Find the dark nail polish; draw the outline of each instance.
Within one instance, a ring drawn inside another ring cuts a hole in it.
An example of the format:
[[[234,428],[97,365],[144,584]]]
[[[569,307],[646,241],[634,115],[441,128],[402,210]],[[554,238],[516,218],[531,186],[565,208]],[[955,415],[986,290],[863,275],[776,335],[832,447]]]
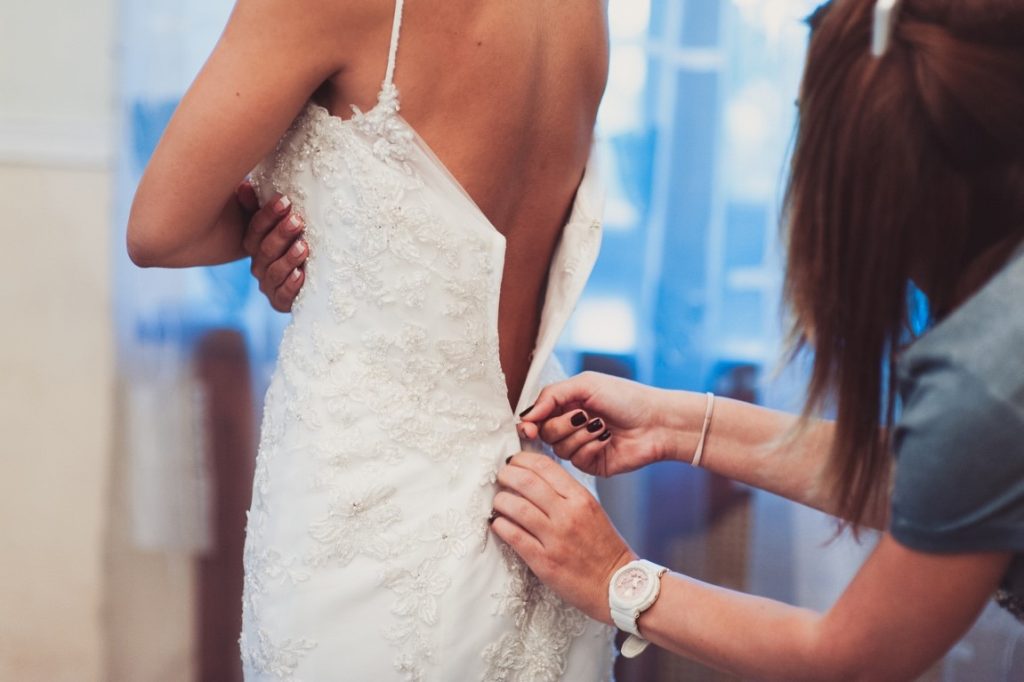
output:
[[[586,422],[587,418],[586,414],[581,411],[574,414],[571,418],[571,422],[572,426],[577,427],[582,426]]]
[[[599,436],[597,440],[600,441],[606,441],[610,439],[612,434],[610,430],[607,430]]]
[[[510,464],[514,456],[515,455],[511,455],[506,458],[505,463],[506,465]]]
[[[518,415],[521,417],[525,417],[535,406],[535,404],[528,406],[524,411],[523,411]]]
[[[493,524],[493,523],[496,519],[498,517],[498,513],[495,511],[493,509],[488,519],[488,525]]]
[[[604,428],[604,424],[599,417],[588,424],[587,429],[589,433],[595,433],[603,428]]]

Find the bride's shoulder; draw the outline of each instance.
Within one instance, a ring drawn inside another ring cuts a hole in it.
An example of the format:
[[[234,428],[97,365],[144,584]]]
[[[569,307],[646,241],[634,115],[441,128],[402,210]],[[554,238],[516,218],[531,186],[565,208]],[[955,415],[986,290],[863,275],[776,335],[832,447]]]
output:
[[[285,61],[298,55],[286,54],[297,46],[320,53],[323,59],[344,61],[363,47],[362,42],[391,24],[396,0],[237,0],[224,34],[258,40],[272,53],[277,49],[278,57]]]
[[[317,32],[330,32],[335,38],[350,35],[358,35],[391,20],[395,6],[395,0],[236,0],[233,18],[243,17],[258,20],[264,27],[298,27]]]
[[[235,10],[252,11],[276,18],[299,20],[310,19],[327,19],[342,18],[349,21],[377,21],[382,18],[390,18],[394,11],[396,0],[235,0]]]

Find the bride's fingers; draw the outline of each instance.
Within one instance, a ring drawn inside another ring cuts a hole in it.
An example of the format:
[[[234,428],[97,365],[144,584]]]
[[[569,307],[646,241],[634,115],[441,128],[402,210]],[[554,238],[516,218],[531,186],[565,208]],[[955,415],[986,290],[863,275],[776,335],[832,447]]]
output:
[[[542,440],[550,444],[555,444],[574,434],[591,420],[584,410],[574,410],[560,416],[549,419],[540,425],[539,433]]]

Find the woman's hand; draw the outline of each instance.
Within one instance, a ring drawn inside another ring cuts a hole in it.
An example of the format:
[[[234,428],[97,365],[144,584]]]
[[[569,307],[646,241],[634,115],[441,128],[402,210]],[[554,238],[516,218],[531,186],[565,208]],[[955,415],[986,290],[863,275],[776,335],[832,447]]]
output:
[[[523,452],[514,455],[498,473],[498,482],[502,489],[494,499],[493,531],[521,557],[540,580],[566,601],[597,621],[612,623],[608,602],[608,586],[613,572],[637,557],[619,534],[595,498],[554,460],[535,453]]]
[[[601,476],[609,476],[634,470],[655,462],[670,459],[689,461],[698,440],[705,409],[706,396],[652,388],[635,382],[591,372],[586,372],[568,380],[548,386],[540,394],[536,403],[522,415],[521,433],[528,438],[540,438],[551,445],[559,457],[569,460],[582,471]]]

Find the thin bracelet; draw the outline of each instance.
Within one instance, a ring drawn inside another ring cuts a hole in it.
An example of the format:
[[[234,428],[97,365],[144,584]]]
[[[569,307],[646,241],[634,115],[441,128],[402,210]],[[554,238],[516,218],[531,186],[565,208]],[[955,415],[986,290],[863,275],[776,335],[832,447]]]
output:
[[[700,438],[696,448],[695,453],[691,461],[691,465],[695,467],[700,467],[702,457],[707,433],[709,428],[713,410],[715,397],[712,392],[707,392],[707,397],[706,410],[702,427]]]

